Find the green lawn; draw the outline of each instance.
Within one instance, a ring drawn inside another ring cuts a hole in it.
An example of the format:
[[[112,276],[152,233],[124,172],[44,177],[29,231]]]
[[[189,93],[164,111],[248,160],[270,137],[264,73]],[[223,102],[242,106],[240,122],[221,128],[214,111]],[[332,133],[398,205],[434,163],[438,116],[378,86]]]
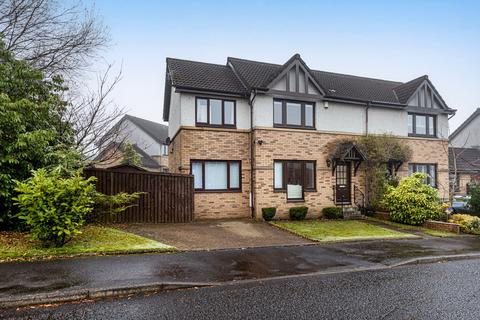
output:
[[[87,225],[82,230],[82,234],[77,235],[63,247],[59,248],[44,248],[39,242],[31,240],[27,233],[13,232],[0,232],[0,262],[16,260],[42,259],[46,259],[57,256],[66,256],[92,254],[122,253],[147,252],[170,252],[175,251],[175,248],[134,234],[122,231],[117,229],[94,225]]]
[[[406,230],[411,230],[420,231],[426,234],[437,237],[453,237],[458,235],[450,232],[441,231],[425,228],[426,227],[408,225],[386,220],[379,219],[373,218],[369,218],[370,220],[378,222],[398,228]]]
[[[279,221],[271,222],[273,225],[304,237],[314,241],[325,242],[355,240],[377,239],[396,238],[415,238],[415,235],[400,232],[376,226],[365,222],[352,220],[342,221],[344,220],[334,221]]]

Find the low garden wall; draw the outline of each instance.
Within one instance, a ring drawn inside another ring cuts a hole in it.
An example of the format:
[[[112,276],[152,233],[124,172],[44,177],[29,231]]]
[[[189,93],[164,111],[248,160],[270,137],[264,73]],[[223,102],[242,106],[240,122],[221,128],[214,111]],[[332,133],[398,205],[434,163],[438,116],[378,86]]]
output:
[[[436,221],[428,220],[430,221],[426,221],[423,225],[423,227],[436,230],[450,232],[458,234],[460,233],[460,227],[458,224],[447,222]]]
[[[460,233],[460,227],[459,225],[454,223],[437,221],[430,220],[425,222],[422,226],[426,228],[441,231],[450,232],[458,234]],[[390,216],[388,212],[376,212],[374,215],[375,218],[382,220],[390,220]]]

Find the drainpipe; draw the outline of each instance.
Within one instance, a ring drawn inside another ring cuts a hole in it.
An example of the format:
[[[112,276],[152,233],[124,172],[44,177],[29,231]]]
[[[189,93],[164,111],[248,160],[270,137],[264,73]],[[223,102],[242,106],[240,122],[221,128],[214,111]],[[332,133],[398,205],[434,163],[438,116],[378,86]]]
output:
[[[365,112],[365,136],[368,136],[369,132],[369,110],[371,103],[369,100],[366,105]],[[369,185],[367,177],[367,172],[365,172],[365,193],[364,206],[369,205],[369,200],[368,187]]]
[[[257,94],[256,89],[254,89],[253,92],[253,97],[249,98],[250,114],[250,125],[251,129],[250,136],[250,191],[251,211],[251,217],[255,219],[255,215],[254,192],[254,143],[253,120],[253,105]]]
[[[365,112],[366,112],[365,125],[365,134],[368,135],[369,133],[369,110],[371,102],[369,100],[366,105]]]

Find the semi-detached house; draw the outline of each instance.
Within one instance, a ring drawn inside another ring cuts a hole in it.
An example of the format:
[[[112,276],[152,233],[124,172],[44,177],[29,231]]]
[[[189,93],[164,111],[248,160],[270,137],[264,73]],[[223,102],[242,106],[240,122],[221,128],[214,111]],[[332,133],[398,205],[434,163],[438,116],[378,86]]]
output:
[[[308,205],[310,217],[320,216],[322,207],[337,205],[354,205],[365,191],[365,156],[355,143],[345,143],[366,134],[390,134],[405,142],[413,151],[412,160],[397,167],[397,175],[404,176],[417,171],[429,173],[428,183],[438,188],[441,197],[447,198],[449,190],[448,173],[448,116],[455,111],[448,107],[426,75],[405,83],[313,70],[309,68],[297,53],[282,65],[228,57],[226,65],[222,65],[167,58],[164,110],[163,118],[169,123],[169,168],[173,172],[194,174],[196,218],[261,217],[261,208],[275,206],[280,217],[286,217],[290,206]]]

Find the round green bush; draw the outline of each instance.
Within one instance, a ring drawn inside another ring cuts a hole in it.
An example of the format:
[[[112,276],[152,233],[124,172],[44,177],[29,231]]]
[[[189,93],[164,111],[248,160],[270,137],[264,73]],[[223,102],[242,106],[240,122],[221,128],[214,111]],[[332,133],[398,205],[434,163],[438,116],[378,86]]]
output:
[[[397,187],[389,186],[384,197],[383,204],[390,213],[390,220],[397,222],[412,225],[422,225],[426,220],[430,220],[438,218],[440,213],[441,207],[438,195],[438,190],[424,183],[424,181],[427,176],[423,173],[414,173],[412,176],[402,179]]]
[[[478,183],[477,183],[470,188],[470,193],[471,197],[469,201],[468,200],[468,205],[472,212],[476,215],[480,215],[480,184]]]
[[[33,172],[32,177],[23,182],[18,182],[15,190],[18,192],[18,197],[14,199],[19,209],[18,217],[23,220],[30,229],[30,234],[33,238],[41,241],[47,246],[53,245],[57,247],[61,247],[75,235],[80,233],[80,229],[85,221],[85,217],[92,212],[94,203],[92,195],[95,189],[93,177],[86,179],[82,176],[80,171],[73,176],[68,178],[61,177],[58,172],[47,172],[44,168]]]
[[[289,209],[289,215],[291,220],[304,220],[306,216],[308,211],[308,207],[302,206],[298,207],[293,207]]]
[[[343,212],[341,207],[326,207],[322,209],[322,213],[325,218],[330,219],[342,219],[343,217]]]
[[[276,208],[274,207],[269,207],[265,208],[262,208],[262,215],[264,220],[267,221],[271,221],[275,215],[276,213]]]

